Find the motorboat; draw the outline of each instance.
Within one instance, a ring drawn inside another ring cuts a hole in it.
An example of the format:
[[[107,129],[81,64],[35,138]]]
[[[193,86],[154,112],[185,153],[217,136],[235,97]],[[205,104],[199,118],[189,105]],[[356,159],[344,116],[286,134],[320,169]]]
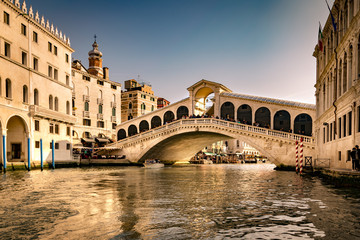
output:
[[[145,168],[163,168],[164,166],[163,162],[162,164],[158,159],[149,159],[145,160],[144,164],[143,164]]]

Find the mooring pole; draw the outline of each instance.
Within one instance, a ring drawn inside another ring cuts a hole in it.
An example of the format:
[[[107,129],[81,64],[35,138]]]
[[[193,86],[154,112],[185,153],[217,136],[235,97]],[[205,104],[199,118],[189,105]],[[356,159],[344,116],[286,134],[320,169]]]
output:
[[[40,153],[41,167],[41,171],[43,171],[43,150],[42,139],[40,139]]]
[[[31,162],[30,157],[31,153],[30,155],[31,152],[30,147],[31,147],[30,138],[29,136],[28,141],[28,171],[32,170],[31,169]]]
[[[4,173],[6,173],[7,164],[6,153],[6,137],[7,136],[3,135],[3,163]]]
[[[55,165],[54,152],[55,148],[54,144],[54,140],[52,140],[52,168],[55,169]]]

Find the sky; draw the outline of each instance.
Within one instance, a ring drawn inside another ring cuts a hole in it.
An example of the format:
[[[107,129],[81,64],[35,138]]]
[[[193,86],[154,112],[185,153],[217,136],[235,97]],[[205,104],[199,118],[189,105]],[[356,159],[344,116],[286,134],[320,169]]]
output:
[[[317,41],[319,22],[324,26],[329,13],[325,0],[153,0],[106,0],[102,1],[86,0],[53,0],[49,1],[37,0],[27,0],[27,6],[32,5],[34,12],[38,11],[42,15],[70,38],[71,46],[75,51],[72,57],[81,61],[84,66],[88,67],[88,55],[96,33],[99,49],[103,54],[103,67],[109,67],[110,80],[122,83],[126,80],[134,79],[151,84],[156,96],[163,97],[174,103],[189,96],[186,88],[203,79],[220,83],[237,93],[309,103],[315,103],[316,61],[312,55]],[[335,0],[329,0],[330,7]]]

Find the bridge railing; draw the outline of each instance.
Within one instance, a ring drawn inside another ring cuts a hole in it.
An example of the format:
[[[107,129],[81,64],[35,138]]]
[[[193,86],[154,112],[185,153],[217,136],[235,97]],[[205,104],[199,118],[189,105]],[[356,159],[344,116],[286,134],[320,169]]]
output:
[[[312,137],[290,133],[260,127],[227,121],[218,119],[206,118],[201,118],[197,119],[181,119],[147,131],[118,141],[119,142],[112,144],[115,145],[127,141],[133,140],[144,137],[150,135],[154,133],[158,133],[168,129],[172,129],[178,127],[182,125],[217,125],[246,131],[255,133],[260,134],[287,139],[298,141],[302,138],[304,143],[314,144],[315,142],[314,138]]]

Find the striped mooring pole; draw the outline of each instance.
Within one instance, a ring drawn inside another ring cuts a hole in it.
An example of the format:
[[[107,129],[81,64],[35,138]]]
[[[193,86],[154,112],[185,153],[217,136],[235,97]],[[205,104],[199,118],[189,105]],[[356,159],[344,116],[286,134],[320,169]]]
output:
[[[302,174],[303,168],[303,138],[301,138],[300,141],[300,174]]]
[[[300,142],[296,141],[296,172],[297,174],[299,170],[298,159],[298,147],[299,143]]]

